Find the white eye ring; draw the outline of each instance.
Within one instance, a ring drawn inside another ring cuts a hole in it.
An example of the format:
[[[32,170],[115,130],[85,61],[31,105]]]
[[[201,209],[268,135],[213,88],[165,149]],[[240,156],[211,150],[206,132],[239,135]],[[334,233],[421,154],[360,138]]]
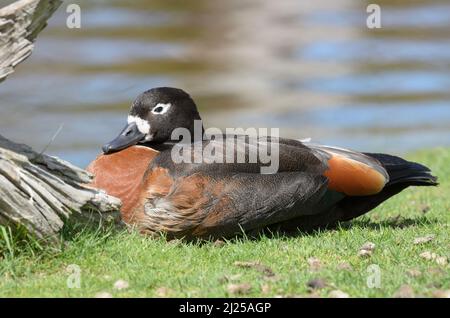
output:
[[[151,113],[158,115],[160,115],[166,113],[172,105],[171,104],[171,103],[164,104],[162,103],[158,103],[151,111]]]

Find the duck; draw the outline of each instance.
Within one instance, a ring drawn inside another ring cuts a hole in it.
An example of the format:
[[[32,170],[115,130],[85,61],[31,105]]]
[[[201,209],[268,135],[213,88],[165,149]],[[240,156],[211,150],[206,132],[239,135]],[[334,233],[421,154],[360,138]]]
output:
[[[223,135],[223,140],[206,136],[196,104],[189,94],[179,88],[165,87],[156,87],[143,92],[133,102],[127,118],[127,123],[116,138],[102,146],[103,152],[88,165],[87,170],[94,176],[89,186],[100,189],[122,201],[121,216],[123,221],[143,234],[192,239],[227,238],[246,233],[274,232],[295,233],[331,228],[342,222],[351,220],[372,210],[380,204],[410,186],[438,186],[437,179],[426,166],[390,154],[360,152],[344,148],[317,144],[307,140],[265,137],[265,143],[259,135],[254,143],[248,135]],[[247,151],[242,162],[231,161],[222,162],[209,160],[212,154],[203,156],[202,160],[190,160],[202,149],[212,146],[219,153],[224,153],[230,142],[241,136],[243,147],[231,147],[237,154],[235,158]],[[276,146],[278,165],[276,171],[262,174],[262,168],[268,166],[267,160],[250,158],[250,153],[268,142]],[[174,133],[177,129],[198,137],[182,141],[180,136]],[[178,153],[179,147],[185,152],[184,161],[174,160],[174,153]]]

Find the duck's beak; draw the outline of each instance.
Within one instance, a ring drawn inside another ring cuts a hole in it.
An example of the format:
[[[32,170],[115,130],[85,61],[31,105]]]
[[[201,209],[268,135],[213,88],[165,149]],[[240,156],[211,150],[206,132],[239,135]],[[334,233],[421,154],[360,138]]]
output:
[[[107,154],[121,150],[136,144],[145,138],[145,134],[141,133],[138,129],[136,123],[132,122],[126,126],[116,138],[102,147],[104,154]]]

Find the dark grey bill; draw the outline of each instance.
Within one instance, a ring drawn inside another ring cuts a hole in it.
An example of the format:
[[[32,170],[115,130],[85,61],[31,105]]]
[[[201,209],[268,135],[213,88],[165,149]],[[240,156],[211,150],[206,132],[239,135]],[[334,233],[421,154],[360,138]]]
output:
[[[108,154],[114,152],[119,151],[126,148],[136,144],[144,139],[145,135],[139,131],[137,126],[134,122],[127,125],[116,138],[102,147],[104,154]]]

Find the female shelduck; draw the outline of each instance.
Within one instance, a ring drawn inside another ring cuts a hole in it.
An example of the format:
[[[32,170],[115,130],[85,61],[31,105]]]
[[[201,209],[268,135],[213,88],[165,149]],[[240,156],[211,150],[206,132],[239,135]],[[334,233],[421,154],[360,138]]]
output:
[[[338,222],[353,219],[373,209],[381,203],[409,186],[437,186],[437,180],[425,166],[390,155],[375,153],[361,153],[346,149],[290,139],[244,135],[225,135],[213,138],[198,124],[201,119],[193,99],[181,89],[162,87],[151,89],[139,95],[133,104],[128,116],[128,123],[116,139],[103,146],[103,154],[99,156],[87,167],[94,176],[91,186],[105,190],[109,194],[122,199],[121,215],[124,222],[134,226],[142,232],[152,234],[164,233],[170,238],[195,238],[228,237],[244,232],[248,233],[265,229],[276,231],[308,230],[333,226]],[[276,171],[262,171],[271,165],[266,158],[277,160]],[[179,141],[180,133],[190,133],[193,138]],[[263,159],[260,155],[262,146],[270,150]]]

